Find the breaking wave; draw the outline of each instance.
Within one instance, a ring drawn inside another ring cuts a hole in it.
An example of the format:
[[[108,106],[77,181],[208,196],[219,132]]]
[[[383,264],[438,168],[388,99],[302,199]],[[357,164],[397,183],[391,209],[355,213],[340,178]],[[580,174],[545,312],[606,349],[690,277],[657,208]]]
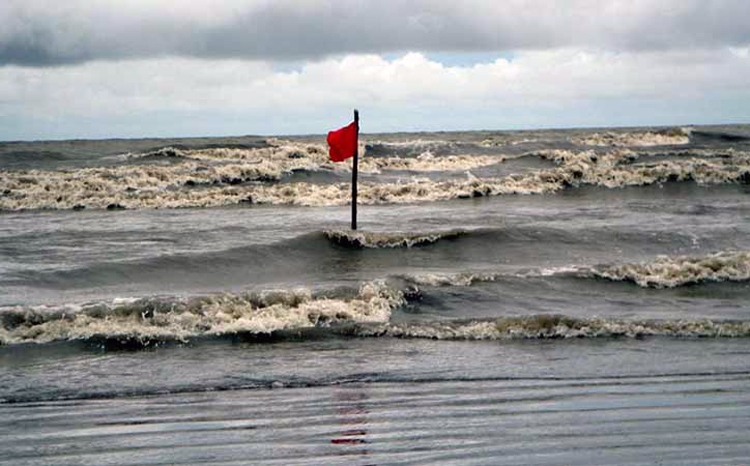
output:
[[[154,158],[173,158],[214,162],[231,161],[235,162],[246,161],[252,162],[271,161],[277,164],[282,164],[290,160],[303,160],[317,164],[325,163],[328,159],[327,152],[323,146],[318,144],[305,144],[271,138],[267,141],[267,145],[260,147],[246,147],[242,146],[222,147],[208,147],[191,149],[173,146],[169,146],[141,153],[131,153],[125,154],[125,158],[131,160]]]
[[[606,147],[645,147],[669,145],[685,145],[690,143],[689,133],[681,128],[673,128],[669,130],[637,132],[615,132],[595,133],[584,137],[572,138],[571,142],[578,145]]]
[[[169,147],[139,154],[129,154],[127,159],[136,160],[169,158],[177,162],[166,164],[136,164],[68,170],[0,170],[0,210],[51,209],[92,209],[209,207],[242,203],[258,203],[313,205],[333,205],[348,202],[346,184],[287,183],[281,186],[277,183],[299,172],[329,173],[346,178],[351,169],[351,161],[337,164],[331,163],[323,146],[273,141],[274,145],[260,148],[215,148],[191,150]],[[385,171],[403,171],[426,172],[462,171],[502,163],[505,157],[474,155],[435,156],[429,152],[414,158],[362,158],[359,169],[364,173],[376,174]]]
[[[683,256],[677,257],[661,256],[651,262],[610,266],[603,266],[589,269],[585,274],[614,281],[623,281],[635,283],[642,287],[655,288],[670,288],[707,282],[742,281],[750,280],[750,252],[722,252],[708,256],[696,257]]]
[[[566,277],[582,279],[594,278],[633,283],[645,288],[671,288],[694,285],[709,282],[737,282],[750,280],[750,252],[720,252],[704,256],[695,257],[687,256],[659,256],[651,261],[641,263],[591,266],[575,265],[535,269],[512,273],[478,272],[438,273],[425,273],[401,276],[404,280],[415,285],[439,287],[448,286],[470,286],[477,283],[493,282],[506,277],[528,278],[551,277]]]
[[[543,140],[539,138],[530,138],[526,137],[520,138],[507,135],[496,135],[483,139],[479,144],[480,147],[486,147],[490,148],[493,147],[516,146],[537,143]]]
[[[359,162],[359,167],[363,172],[370,173],[379,173],[384,170],[394,170],[428,172],[464,171],[493,165],[504,162],[506,158],[502,156],[472,155],[458,155],[438,156],[434,155],[430,152],[425,152],[414,158],[389,157],[385,158],[370,158],[364,157]]]
[[[726,251],[702,256],[659,256],[650,261],[629,264],[581,265],[570,265],[500,272],[486,271],[469,271],[452,273],[428,272],[400,275],[399,278],[412,285],[434,287],[467,286],[513,278],[540,278],[549,277],[581,279],[605,279],[611,281],[629,282],[645,288],[673,288],[711,282],[733,282],[750,281],[750,252],[737,252]]]
[[[275,146],[261,149],[207,149],[198,152],[215,160],[236,152],[247,156],[232,155],[229,162],[207,162],[189,159],[183,163],[168,166],[138,165],[65,171],[0,171],[0,210],[47,209],[83,209],[215,207],[240,203],[312,206],[346,205],[350,198],[350,183],[319,184],[307,182],[277,183],[283,176],[302,170],[349,171],[348,164],[331,164],[321,150],[313,146]],[[555,162],[556,167],[497,178],[478,178],[467,172],[466,179],[435,180],[413,178],[407,181],[375,183],[361,181],[358,199],[363,204],[411,203],[510,194],[532,194],[551,193],[567,188],[587,185],[615,188],[675,181],[692,181],[702,184],[750,182],[750,154],[732,151],[720,157],[679,157],[675,159],[637,163],[638,154],[626,149],[617,149],[604,154],[587,151],[545,150],[527,154]],[[473,156],[442,158],[431,156],[404,164],[424,170],[449,165],[457,167],[467,163],[496,163],[500,158]],[[384,163],[394,166],[388,158]]]
[[[144,207],[176,207],[180,204],[197,206],[206,205],[208,199],[228,186],[279,181],[283,177],[300,170],[317,170],[327,163],[327,156],[316,146],[279,145],[265,148],[247,149],[219,148],[189,151],[170,147],[138,155],[133,157],[172,157],[181,159],[180,163],[167,165],[127,165],[55,171],[34,170],[16,171],[0,171],[0,209],[12,210],[27,209],[133,208]]]
[[[578,266],[563,266],[559,267],[551,267],[539,269],[526,270],[518,272],[471,272],[443,273],[435,272],[401,275],[400,278],[411,284],[418,286],[443,287],[454,286],[470,286],[480,283],[484,283],[493,282],[507,278],[530,278],[553,277],[580,277],[589,268]]]
[[[170,158],[217,163],[227,162],[252,164],[270,180],[278,180],[284,175],[300,169],[315,170],[323,169],[347,171],[351,169],[351,160],[344,163],[331,163],[325,146],[314,144],[302,144],[272,139],[270,147],[256,148],[215,148],[188,150],[170,146],[139,154],[129,154],[128,158],[132,160],[156,158]],[[506,159],[500,156],[475,155],[471,154],[451,155],[436,155],[427,150],[414,157],[362,157],[359,161],[359,169],[364,172],[377,173],[383,170],[424,171],[459,171],[501,163]]]
[[[391,311],[406,304],[410,290],[402,292],[381,282],[370,282],[362,285],[359,290],[332,296],[303,289],[177,299],[156,298],[120,300],[109,303],[70,306],[1,309],[0,344],[12,345],[28,343],[41,344],[56,341],[84,341],[103,342],[114,347],[122,345],[144,347],[171,342],[186,342],[196,339],[241,336],[249,337],[304,338],[321,334],[350,337],[424,338],[438,340],[520,340],[539,339],[672,337],[679,338],[731,338],[750,337],[750,320],[678,319],[655,320],[610,318],[583,318],[552,314],[501,317],[492,319],[430,320],[395,322],[390,320]]]
[[[117,300],[113,302],[79,305],[0,308],[0,343],[13,344],[30,342],[43,343],[60,340],[83,340],[99,338],[134,342],[184,341],[198,337],[243,333],[268,334],[275,332],[329,326],[333,324],[387,322],[392,310],[404,303],[403,293],[388,286],[383,281],[365,282],[357,291],[328,294],[314,294],[310,289],[281,290],[236,294],[227,294],[181,299],[165,299],[157,298]]]
[[[346,230],[329,230],[324,233],[328,240],[341,246],[353,248],[369,248],[373,249],[392,248],[409,248],[430,245],[442,240],[451,240],[469,234],[469,231],[459,230],[455,230],[443,232],[423,233],[381,233]]]
[[[503,276],[503,274],[486,272],[461,272],[457,273],[425,273],[405,275],[401,277],[407,282],[419,286],[443,287],[450,286],[470,286],[478,283],[495,281]]]
[[[41,343],[56,341],[111,341],[141,346],[170,341],[182,342],[197,338],[239,335],[280,335],[319,329],[329,333],[368,337],[423,338],[442,339],[534,339],[662,336],[677,337],[750,337],[750,321],[678,320],[634,320],[603,318],[582,318],[554,315],[541,315],[473,320],[391,322],[392,311],[407,306],[419,306],[430,292],[422,287],[468,287],[480,283],[545,277],[578,280],[602,279],[635,283],[642,287],[663,289],[709,282],[750,281],[750,252],[723,252],[700,257],[658,257],[652,261],[637,264],[586,266],[570,266],[498,272],[424,273],[397,276],[363,283],[359,288],[337,288],[319,291],[303,288],[179,298],[154,297],[75,305],[41,306],[16,306],[0,308],[0,344]],[[365,248],[410,248],[460,237],[470,232],[454,231],[430,234],[382,234],[330,231],[323,234],[329,240],[346,247]]]
[[[658,336],[687,338],[750,337],[750,321],[716,321],[707,319],[697,320],[631,320],[596,318],[577,318],[560,315],[543,315],[507,317],[489,320],[424,322],[363,326],[357,331],[358,336],[408,338],[423,338],[439,340],[507,340],[532,339],[609,338],[617,337],[636,338]]]
[[[383,157],[395,156],[402,157],[413,157],[428,152],[443,155],[454,153],[459,148],[467,144],[457,142],[435,139],[412,139],[407,141],[370,141],[363,146],[365,156],[376,157],[374,158]]]

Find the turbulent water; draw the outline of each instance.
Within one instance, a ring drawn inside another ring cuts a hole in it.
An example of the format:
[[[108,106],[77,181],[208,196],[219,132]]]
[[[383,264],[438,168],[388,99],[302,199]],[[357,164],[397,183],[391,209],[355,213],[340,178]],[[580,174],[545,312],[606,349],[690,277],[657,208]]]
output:
[[[654,464],[747,464],[750,460],[750,361],[750,126],[363,135],[360,141],[359,231],[348,229],[351,163],[330,163],[323,137],[17,142],[0,143],[0,417],[0,464]]]

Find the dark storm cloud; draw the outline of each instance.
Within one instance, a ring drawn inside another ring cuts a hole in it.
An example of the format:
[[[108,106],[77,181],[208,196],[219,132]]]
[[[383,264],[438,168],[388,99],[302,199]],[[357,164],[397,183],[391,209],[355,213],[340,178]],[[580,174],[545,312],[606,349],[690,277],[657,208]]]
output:
[[[366,52],[383,53],[411,50],[430,51],[480,51],[560,48],[571,46],[625,51],[703,48],[750,44],[750,29],[746,25],[750,12],[750,2],[743,0],[708,1],[584,0],[559,1],[405,0],[298,0],[150,1],[140,0],[99,2],[87,1],[4,0],[0,8],[0,64],[48,66],[102,59],[107,60],[175,55],[202,58],[233,58],[278,60],[317,59],[329,55]]]

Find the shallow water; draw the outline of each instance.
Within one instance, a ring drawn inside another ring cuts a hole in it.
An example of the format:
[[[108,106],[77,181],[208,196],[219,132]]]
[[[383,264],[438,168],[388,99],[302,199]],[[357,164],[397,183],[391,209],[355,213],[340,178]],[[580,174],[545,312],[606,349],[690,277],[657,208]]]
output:
[[[452,342],[424,340],[322,339],[299,341],[263,342],[206,342],[191,346],[112,354],[93,347],[38,348],[14,361],[8,375],[23,378],[30,386],[13,402],[0,405],[3,417],[0,463],[7,464],[613,464],[744,464],[750,457],[746,442],[750,421],[750,370],[745,340],[684,340],[662,339],[590,341]],[[48,399],[63,396],[71,400]]]

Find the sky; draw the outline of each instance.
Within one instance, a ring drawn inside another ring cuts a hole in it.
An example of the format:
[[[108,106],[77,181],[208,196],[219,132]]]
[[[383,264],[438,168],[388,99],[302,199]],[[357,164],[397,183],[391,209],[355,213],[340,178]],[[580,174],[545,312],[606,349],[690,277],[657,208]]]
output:
[[[0,140],[136,137],[320,134],[349,122],[354,108],[359,108],[362,132],[418,131],[750,123],[750,2],[746,0],[449,0],[1,0],[0,5]]]

